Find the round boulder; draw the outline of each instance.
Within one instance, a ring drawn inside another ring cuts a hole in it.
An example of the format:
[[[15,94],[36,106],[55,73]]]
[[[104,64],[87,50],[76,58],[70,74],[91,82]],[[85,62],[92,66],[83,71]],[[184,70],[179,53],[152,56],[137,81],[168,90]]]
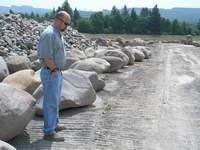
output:
[[[33,93],[38,87],[41,83],[41,81],[40,77],[36,75],[34,71],[30,69],[26,69],[28,70],[22,70],[12,74],[6,77],[2,82],[5,83],[9,84],[13,86],[21,89],[31,94],[33,94]]]
[[[104,56],[100,58],[107,60],[106,61],[110,63],[110,67],[104,72],[115,72],[124,66],[124,62],[121,58],[113,56]]]
[[[125,47],[126,48],[122,48],[121,51],[126,54],[129,58],[128,66],[129,65],[133,65],[135,61],[134,53],[132,53],[129,49]]]
[[[93,87],[95,83],[98,84],[98,82],[94,82],[94,79],[98,79],[99,78],[94,78],[95,74],[97,77],[97,74],[95,72],[91,73],[86,72],[88,71],[83,71],[70,69],[69,70],[63,71],[63,76],[62,93],[62,97],[59,109],[61,110],[64,109],[72,107],[78,107],[90,105],[96,100],[96,93]],[[36,114],[39,115],[43,115],[43,90],[42,85],[40,85],[33,94],[33,95],[37,101],[36,105],[37,109]],[[93,82],[93,84],[92,84],[90,79],[92,74],[94,74],[93,78],[92,76]]]
[[[105,56],[113,56],[121,58],[123,60],[124,64],[123,66],[126,66],[129,62],[129,58],[126,54],[119,50],[108,50],[107,52],[106,50]]]
[[[67,51],[67,57],[70,58],[74,58],[76,60],[82,60],[87,58],[87,57],[84,53],[83,51],[76,49],[71,49],[73,50]]]
[[[135,61],[143,61],[145,58],[145,56],[143,52],[137,49],[133,48],[130,49],[131,53],[134,53]]]
[[[0,132],[0,140],[5,141],[7,141],[13,138],[25,129],[27,125],[32,119],[34,115],[36,110],[35,105],[36,101],[33,96],[26,92],[20,89],[14,87],[10,85],[4,83],[0,83]]]
[[[94,71],[99,74],[106,71],[110,66],[110,65],[106,60],[99,58],[89,58],[91,59],[80,60],[71,65],[70,68],[71,69],[81,70],[86,71]]]
[[[0,140],[0,150],[18,150],[9,144],[5,142]]]
[[[29,69],[30,67],[30,59],[29,61],[28,57],[24,56],[10,56],[6,61],[8,68],[8,69],[10,73],[11,74],[18,71],[25,69]]]

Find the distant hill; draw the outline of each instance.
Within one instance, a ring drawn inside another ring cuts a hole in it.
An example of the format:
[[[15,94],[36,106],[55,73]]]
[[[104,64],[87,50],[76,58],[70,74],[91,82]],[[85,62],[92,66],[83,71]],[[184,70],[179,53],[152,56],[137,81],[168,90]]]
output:
[[[190,24],[196,25],[200,18],[200,8],[179,8],[165,9],[161,9],[159,8],[160,13],[162,17],[170,19],[172,22],[175,18],[176,19],[180,22],[184,21]],[[8,13],[10,9],[15,13],[26,13],[30,14],[33,11],[36,15],[37,13],[41,16],[43,16],[46,12],[49,13],[53,11],[51,9],[35,8],[31,7],[33,6],[16,6],[12,5],[11,7],[0,6],[0,13]],[[90,17],[91,15],[92,14],[96,12],[97,11],[88,11],[78,10],[81,16],[84,17]],[[110,14],[112,10],[108,10],[104,9],[102,11],[104,15]],[[140,13],[142,8],[134,8],[137,14],[139,15]],[[132,7],[127,9],[131,10],[128,12],[131,12]],[[147,8],[151,10],[153,8]]]
[[[169,18],[171,20],[177,19],[180,22],[184,21],[191,24],[195,25],[199,22],[200,18],[200,8],[173,8],[171,9],[159,9],[160,12],[162,17],[167,18]]]
[[[16,6],[12,5],[11,7],[1,6],[0,7],[0,13],[7,13],[11,10],[10,9],[15,13],[21,13],[26,14],[24,13],[31,14],[31,12],[34,12],[34,14],[38,14],[42,16],[47,12],[48,13],[52,12],[52,9],[36,8],[31,7],[33,6],[25,6],[27,5],[21,6]]]

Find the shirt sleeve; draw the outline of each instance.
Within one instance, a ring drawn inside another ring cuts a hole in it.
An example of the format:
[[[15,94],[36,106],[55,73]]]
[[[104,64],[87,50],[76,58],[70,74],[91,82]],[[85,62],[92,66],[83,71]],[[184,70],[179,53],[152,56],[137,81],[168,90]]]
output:
[[[52,56],[54,49],[54,45],[55,45],[54,43],[55,39],[54,41],[54,36],[51,34],[48,34],[44,35],[42,38],[41,36],[39,47],[39,58],[53,58],[53,54]]]

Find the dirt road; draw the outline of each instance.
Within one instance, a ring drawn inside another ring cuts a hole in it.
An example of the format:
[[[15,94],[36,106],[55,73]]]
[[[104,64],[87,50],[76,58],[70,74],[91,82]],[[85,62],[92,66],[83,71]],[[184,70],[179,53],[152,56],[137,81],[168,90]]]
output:
[[[97,93],[98,98],[92,106],[72,109],[67,109],[60,112],[60,123],[67,125],[67,130],[61,132],[65,137],[65,142],[58,143],[54,142],[50,142],[42,139],[42,131],[43,122],[41,117],[35,116],[28,126],[28,129],[12,140],[8,142],[19,150],[92,150],[200,150],[200,58],[200,48],[178,44],[154,44],[150,46],[152,53],[151,59],[146,59],[142,62],[137,62],[133,65],[122,68],[117,73],[101,74],[100,77],[104,79],[106,83],[106,87],[101,91]]]

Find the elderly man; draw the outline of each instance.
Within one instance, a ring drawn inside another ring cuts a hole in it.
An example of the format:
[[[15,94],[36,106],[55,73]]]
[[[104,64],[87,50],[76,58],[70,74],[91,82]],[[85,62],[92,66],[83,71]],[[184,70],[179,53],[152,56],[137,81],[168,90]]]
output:
[[[64,46],[63,36],[61,32],[65,31],[66,29],[70,24],[71,19],[70,15],[66,12],[65,11],[61,11],[57,13],[54,23],[48,26],[41,35],[39,43],[37,53],[38,51],[38,56],[42,67],[40,75],[42,80],[44,97],[43,100],[43,106],[44,126],[43,130],[44,134],[44,138],[48,140],[57,141],[64,141],[64,137],[55,132],[57,132],[67,128],[65,126],[59,125],[59,105],[61,101],[62,76],[62,72],[61,71],[66,62],[66,54]]]

